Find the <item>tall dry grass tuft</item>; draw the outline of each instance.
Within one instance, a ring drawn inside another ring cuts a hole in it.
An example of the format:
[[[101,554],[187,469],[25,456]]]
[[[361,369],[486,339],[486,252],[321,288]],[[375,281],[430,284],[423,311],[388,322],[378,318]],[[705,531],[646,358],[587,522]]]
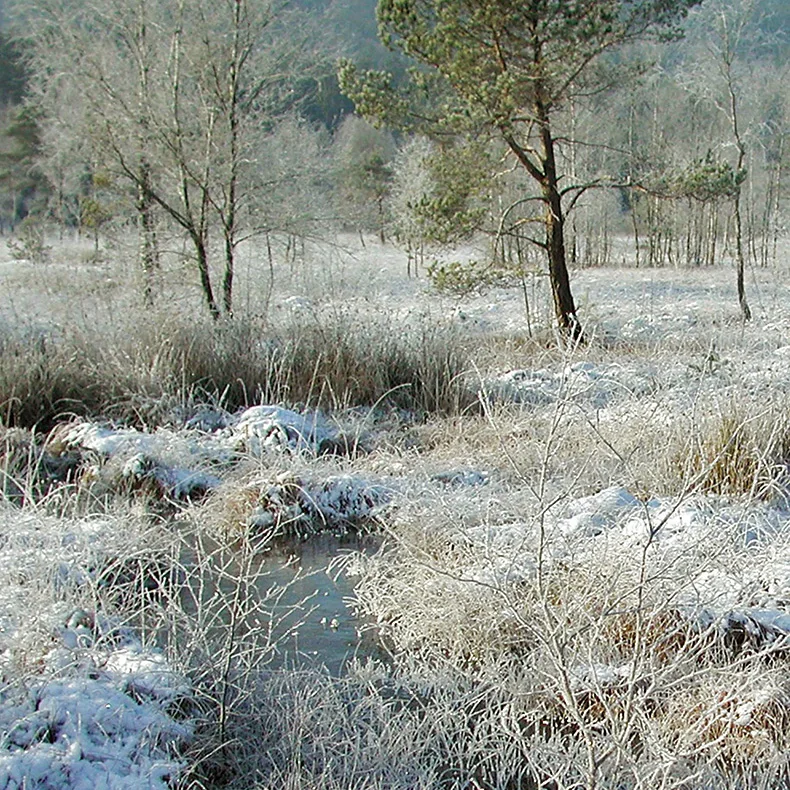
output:
[[[99,416],[146,426],[163,422],[176,406],[209,401],[231,410],[262,402],[305,404],[328,409],[384,403],[414,411],[456,413],[474,406],[477,397],[465,378],[469,365],[456,336],[432,326],[403,331],[386,322],[345,315],[275,325],[254,319],[239,318],[222,322],[150,313],[111,329],[70,329],[59,336],[11,337],[5,340],[0,358],[0,418],[7,426],[34,427],[46,431],[64,415]]]
[[[747,413],[743,405],[733,407],[732,411],[703,419],[681,449],[677,449],[671,462],[679,479],[693,481],[700,492],[730,496],[745,496],[772,499],[783,495],[788,478],[788,464],[790,460],[790,421],[785,408],[773,404],[763,409],[751,407]]]
[[[388,320],[361,321],[353,315],[340,316],[325,322],[315,321],[305,326],[288,325],[275,336],[275,359],[279,367],[273,379],[273,396],[291,395],[286,400],[318,403],[336,407],[376,403],[383,399],[398,407],[424,412],[457,413],[476,405],[476,393],[467,387],[466,376],[471,364],[461,349],[460,338],[451,332],[428,326],[408,328],[399,327]]]

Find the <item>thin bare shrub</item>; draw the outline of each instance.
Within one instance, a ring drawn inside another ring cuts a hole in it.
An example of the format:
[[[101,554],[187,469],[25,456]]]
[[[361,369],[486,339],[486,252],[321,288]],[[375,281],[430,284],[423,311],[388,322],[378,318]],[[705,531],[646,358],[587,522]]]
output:
[[[287,587],[271,578],[258,546],[243,541],[233,544],[215,542],[201,531],[188,529],[183,532],[178,568],[181,584],[160,600],[153,617],[148,618],[149,631],[164,648],[172,663],[189,677],[193,691],[191,714],[196,726],[197,736],[189,756],[191,778],[195,786],[222,784],[245,773],[238,756],[246,747],[239,739],[253,702],[260,674],[276,655],[278,647],[311,611],[308,603],[281,604]]]
[[[787,780],[786,731],[790,700],[783,680],[789,658],[783,625],[748,609],[761,601],[732,591],[763,583],[754,569],[782,555],[787,540],[761,538],[746,526],[754,494],[762,494],[760,468],[772,468],[763,460],[766,448],[782,447],[764,440],[782,436],[781,420],[740,421],[704,460],[691,463],[660,501],[646,493],[612,489],[596,498],[580,499],[582,478],[557,485],[554,459],[578,447],[583,421],[566,431],[574,405],[560,399],[551,409],[548,431],[542,436],[542,463],[513,472],[534,498],[518,517],[502,513],[497,506],[503,490],[480,491],[465,513],[462,500],[425,499],[401,510],[382,552],[366,561],[356,598],[363,613],[374,620],[394,654],[395,665],[429,685],[451,675],[459,717],[491,714],[464,707],[463,687],[503,701],[496,749],[512,754],[511,773],[477,774],[470,760],[477,728],[458,733],[457,786],[521,786],[598,788],[775,786]],[[736,476],[718,475],[717,466],[740,431],[762,455],[755,466],[735,458]],[[709,474],[722,481],[732,502],[699,494]],[[501,410],[492,414],[490,428],[497,437],[508,434]],[[736,492],[753,495],[742,504],[733,498]],[[598,442],[602,440],[595,424],[587,426]],[[765,424],[767,433],[746,431]],[[766,591],[768,610],[777,605]],[[428,702],[426,716],[438,715]]]

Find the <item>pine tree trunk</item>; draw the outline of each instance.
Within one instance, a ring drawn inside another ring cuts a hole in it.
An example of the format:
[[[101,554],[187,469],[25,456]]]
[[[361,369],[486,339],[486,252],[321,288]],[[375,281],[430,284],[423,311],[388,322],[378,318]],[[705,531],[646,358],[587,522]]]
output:
[[[546,251],[556,319],[560,332],[573,343],[584,343],[584,337],[581,325],[576,314],[576,309],[570,286],[567,264],[564,234],[564,217],[556,165],[555,144],[551,131],[548,111],[538,99],[534,104],[535,116],[539,123],[541,149],[538,164],[508,129],[502,129],[503,137],[523,167],[540,186],[542,200],[546,207],[545,225],[546,229],[546,241],[542,245]]]
[[[739,304],[744,321],[751,321],[752,315],[746,298],[744,278],[745,259],[742,236],[742,224],[740,202],[740,188],[735,200],[736,249],[737,257],[737,291]]]
[[[556,319],[561,332],[574,342],[583,342],[583,335],[581,325],[576,314],[576,308],[571,291],[567,266],[564,236],[564,219],[557,175],[554,142],[548,123],[548,118],[544,116],[541,126],[541,135],[543,167],[542,196],[547,208],[546,221],[546,246]]]

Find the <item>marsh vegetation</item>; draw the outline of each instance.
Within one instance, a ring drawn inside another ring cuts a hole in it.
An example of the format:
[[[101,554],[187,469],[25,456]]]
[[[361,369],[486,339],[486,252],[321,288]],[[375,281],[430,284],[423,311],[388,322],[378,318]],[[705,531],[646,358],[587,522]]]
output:
[[[8,257],[2,268],[8,308],[2,361],[4,518],[5,784],[23,777],[57,788],[107,771],[107,760],[154,786],[323,787],[776,787],[786,780],[787,655],[790,626],[787,608],[788,321],[775,309],[789,297],[780,267],[754,271],[755,321],[744,325],[719,270],[586,270],[577,274],[589,342],[569,348],[556,341],[548,283],[534,284],[531,334],[525,330],[523,294],[504,287],[456,298],[403,275],[405,254],[379,241],[348,236],[309,249],[300,268],[278,261],[269,315],[240,315],[226,323],[194,318],[195,293],[173,257],[171,308],[140,310],[121,255],[85,263],[85,243],[52,243],[51,260],[34,266]],[[269,266],[267,250],[248,248],[249,277],[237,286],[251,304]],[[110,705],[120,718],[97,720],[93,705]]]
[[[257,788],[261,790],[545,790],[777,788],[790,785],[790,329],[787,230],[786,8],[775,0],[380,1],[377,14],[384,47],[374,40],[372,3],[144,0],[27,0],[4,4],[0,41],[0,433],[0,788]]]

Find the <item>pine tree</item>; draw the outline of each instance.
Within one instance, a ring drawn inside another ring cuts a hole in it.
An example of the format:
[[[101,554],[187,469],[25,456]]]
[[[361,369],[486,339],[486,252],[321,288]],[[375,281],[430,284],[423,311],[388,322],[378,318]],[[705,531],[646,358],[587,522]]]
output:
[[[390,48],[401,52],[418,64],[406,85],[396,87],[388,74],[360,70],[350,61],[341,62],[339,74],[341,86],[363,116],[387,124],[440,136],[491,133],[538,185],[545,235],[537,241],[546,252],[557,321],[562,332],[572,340],[580,340],[582,332],[569,282],[564,235],[565,203],[574,200],[582,187],[561,184],[555,117],[575,96],[605,88],[613,73],[603,56],[631,42],[652,37],[671,39],[680,34],[679,25],[689,9],[701,0],[380,0],[377,10],[380,38]]]

